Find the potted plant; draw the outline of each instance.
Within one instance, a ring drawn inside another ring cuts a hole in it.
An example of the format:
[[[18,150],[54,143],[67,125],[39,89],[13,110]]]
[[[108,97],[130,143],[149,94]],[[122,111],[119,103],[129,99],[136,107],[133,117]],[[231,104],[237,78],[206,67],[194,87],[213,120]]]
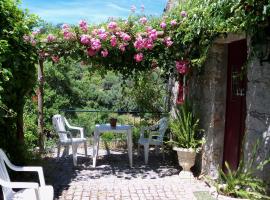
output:
[[[115,113],[113,113],[109,115],[109,121],[112,128],[115,128],[117,123],[117,114]]]
[[[170,141],[173,145],[173,149],[177,152],[179,164],[185,172],[189,172],[191,167],[195,164],[196,149],[200,147],[202,143],[202,131],[199,127],[199,119],[195,115],[192,109],[192,104],[186,101],[181,105],[177,105],[175,113],[175,117],[171,118],[170,123],[170,129],[172,133],[172,141]]]

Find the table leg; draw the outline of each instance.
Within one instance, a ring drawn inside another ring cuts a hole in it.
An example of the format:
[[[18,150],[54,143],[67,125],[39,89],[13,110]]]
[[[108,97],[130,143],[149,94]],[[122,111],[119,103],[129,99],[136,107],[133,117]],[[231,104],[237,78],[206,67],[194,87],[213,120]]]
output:
[[[99,141],[99,137],[97,132],[95,130],[94,134],[93,149],[93,167],[96,167],[96,162],[98,154],[99,143],[98,145]]]
[[[133,165],[132,152],[132,135],[131,130],[128,130],[127,136],[128,148],[129,159],[130,167],[134,166]]]

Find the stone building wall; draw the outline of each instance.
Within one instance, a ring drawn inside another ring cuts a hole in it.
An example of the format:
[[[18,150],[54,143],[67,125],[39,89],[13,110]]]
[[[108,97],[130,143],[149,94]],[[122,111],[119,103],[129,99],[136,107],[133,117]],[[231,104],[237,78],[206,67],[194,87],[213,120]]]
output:
[[[219,174],[217,172],[222,162],[223,155],[224,135],[225,124],[226,102],[227,68],[227,45],[223,44],[215,43],[212,47],[209,53],[207,61],[202,72],[198,75],[194,75],[190,85],[190,95],[195,105],[196,111],[199,114],[201,127],[205,130],[206,143],[204,144],[202,158],[202,173],[215,177]]]
[[[245,146],[244,151],[245,160],[251,156],[254,143],[258,140],[260,141],[259,146],[257,153],[256,160],[256,164],[270,157],[270,62],[265,62],[261,65],[258,59],[254,58],[249,62],[247,74],[248,78],[246,98],[247,107],[246,128]],[[267,164],[261,172],[258,171],[258,175],[262,178],[270,183],[270,164]]]

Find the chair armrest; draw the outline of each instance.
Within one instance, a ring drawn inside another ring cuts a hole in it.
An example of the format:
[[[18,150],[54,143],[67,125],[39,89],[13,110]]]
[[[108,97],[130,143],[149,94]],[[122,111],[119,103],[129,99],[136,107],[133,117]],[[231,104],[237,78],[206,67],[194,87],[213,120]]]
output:
[[[84,138],[84,129],[81,127],[70,126],[69,129],[72,130],[78,130],[80,133],[80,137],[83,138]]]
[[[30,182],[11,182],[5,181],[1,179],[0,178],[0,183],[3,187],[12,188],[16,188],[21,189],[25,188],[25,189],[29,188],[38,189],[39,187],[38,183]]]
[[[72,140],[72,135],[70,131],[58,131],[59,133],[63,133],[68,135],[71,140]]]
[[[36,167],[32,166],[24,167],[16,166],[12,164],[13,165],[9,166],[12,170],[16,171],[31,172],[37,172],[38,174],[40,185],[41,186],[45,186],[45,182],[44,175],[42,167]]]

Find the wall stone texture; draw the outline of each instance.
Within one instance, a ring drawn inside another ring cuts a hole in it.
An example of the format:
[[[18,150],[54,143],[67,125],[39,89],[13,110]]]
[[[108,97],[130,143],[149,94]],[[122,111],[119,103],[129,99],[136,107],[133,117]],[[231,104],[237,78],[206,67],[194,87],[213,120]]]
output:
[[[247,73],[248,78],[246,98],[247,108],[246,127],[246,131],[244,152],[245,162],[252,156],[252,151],[256,142],[259,141],[255,162],[255,167],[259,163],[266,159],[270,158],[270,62],[263,62],[262,66],[257,58],[253,58],[249,63]],[[258,171],[257,174],[259,176],[270,183],[270,163],[264,166],[263,171]]]
[[[201,126],[205,131],[205,135],[206,143],[204,144],[202,158],[202,173],[210,176],[216,178],[218,174],[218,170],[222,163],[223,151],[225,122],[226,106],[227,64],[227,45],[215,43],[212,47],[209,53],[207,61],[203,69],[203,72],[194,72],[193,77],[190,82],[190,96],[195,106],[196,111],[200,118],[200,122]]]

